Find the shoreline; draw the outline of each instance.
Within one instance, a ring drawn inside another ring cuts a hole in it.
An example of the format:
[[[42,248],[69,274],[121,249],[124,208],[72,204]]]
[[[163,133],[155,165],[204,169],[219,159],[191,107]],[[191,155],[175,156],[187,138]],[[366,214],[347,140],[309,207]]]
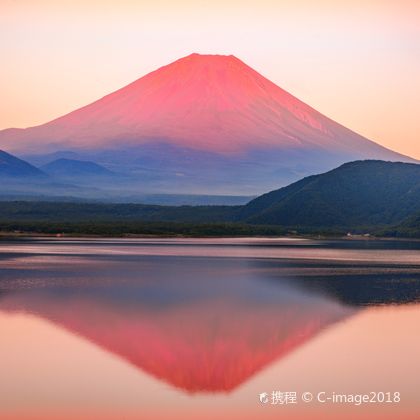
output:
[[[295,235],[209,235],[161,234],[117,234],[113,235],[99,234],[88,234],[70,233],[56,234],[52,233],[20,232],[12,232],[0,231],[0,244],[2,240],[31,239],[42,238],[59,240],[62,239],[233,239],[247,239],[251,240],[255,239],[270,240],[313,240],[326,241],[330,240],[349,241],[393,241],[416,242],[420,242],[420,238],[406,237],[401,237],[353,235],[351,237],[344,235],[309,234]]]

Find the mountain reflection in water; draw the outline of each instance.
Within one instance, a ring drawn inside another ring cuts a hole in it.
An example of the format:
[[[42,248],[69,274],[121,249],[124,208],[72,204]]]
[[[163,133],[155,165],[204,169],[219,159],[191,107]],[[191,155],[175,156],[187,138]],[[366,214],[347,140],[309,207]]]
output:
[[[11,254],[4,257],[3,285],[0,297],[0,310],[8,312],[25,312],[41,317],[121,357],[140,369],[188,393],[205,392],[230,392],[271,363],[284,357],[336,323],[344,321],[369,305],[403,304],[420,301],[420,281],[417,268],[409,265],[370,264],[366,262],[327,261],[249,258],[208,258],[200,256],[119,255],[115,256],[77,255],[52,256],[38,252],[32,255]]]

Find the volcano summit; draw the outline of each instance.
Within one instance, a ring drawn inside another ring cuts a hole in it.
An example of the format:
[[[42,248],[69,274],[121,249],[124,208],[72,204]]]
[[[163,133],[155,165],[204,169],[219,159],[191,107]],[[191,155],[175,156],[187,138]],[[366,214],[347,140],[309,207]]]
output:
[[[81,159],[93,161],[110,169],[128,174],[137,180],[133,185],[144,191],[195,193],[236,193],[257,194],[293,181],[305,175],[327,170],[348,161],[360,159],[376,159],[411,162],[410,158],[391,151],[355,133],[326,117],[274,84],[234,56],[192,54],[154,71],[123,88],[104,97],[93,103],[40,126],[23,129],[8,129],[0,132],[0,147],[25,157],[31,162],[48,163],[48,156],[53,152],[55,160],[63,152],[73,152]]]

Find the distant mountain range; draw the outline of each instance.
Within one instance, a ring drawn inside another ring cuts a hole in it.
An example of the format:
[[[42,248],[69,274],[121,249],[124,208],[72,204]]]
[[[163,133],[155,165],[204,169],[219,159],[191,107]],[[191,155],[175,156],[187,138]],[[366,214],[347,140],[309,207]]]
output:
[[[78,154],[66,153],[46,155],[35,160],[38,168],[25,161],[3,151],[0,151],[0,174],[5,182],[0,190],[0,200],[25,200],[34,201],[39,200],[73,202],[88,201],[95,202],[99,201],[108,202],[137,203],[167,205],[237,205],[244,204],[251,200],[254,196],[234,195],[225,195],[160,193],[150,193],[139,191],[136,186],[129,186],[134,181],[131,176],[114,172],[93,162],[60,157],[55,157],[63,155],[74,157]]]
[[[58,158],[92,162],[110,170],[130,177],[130,182],[124,184],[125,192],[158,193],[255,195],[299,179],[303,176],[323,172],[346,162],[359,159],[375,159],[410,162],[414,160],[387,149],[355,133],[326,117],[288,93],[233,56],[192,54],[150,73],[127,86],[71,113],[39,126],[23,129],[9,129],[0,131],[0,147],[15,153],[34,164],[46,164]],[[93,181],[89,187],[97,187]],[[118,191],[124,188],[118,184]]]
[[[118,175],[104,167],[93,162],[70,159],[60,158],[42,166],[41,169],[50,175],[63,178],[73,178],[80,177],[84,179],[89,178],[105,177],[106,178],[112,177]]]
[[[60,224],[77,223],[124,223],[123,232],[130,232],[130,227],[142,231],[136,224],[149,222],[194,224],[208,225],[205,230],[208,234],[212,234],[212,224],[222,224],[217,229],[219,236],[231,231],[229,225],[234,224],[253,226],[275,226],[274,233],[293,231],[312,233],[326,233],[331,232],[376,233],[412,236],[419,235],[420,195],[420,165],[379,161],[358,161],[345,164],[327,173],[308,177],[290,185],[263,195],[242,206],[166,206],[134,204],[68,203],[29,203],[25,202],[1,203],[0,220],[12,222],[55,222],[60,230]],[[167,226],[166,233],[170,233],[172,228]],[[265,232],[260,227],[255,232]],[[119,232],[118,226],[112,232]]]
[[[18,158],[10,154],[0,150],[0,175],[2,178],[6,177],[16,179],[24,178],[27,181],[28,178],[38,178],[45,179],[46,175],[44,172],[25,161]]]

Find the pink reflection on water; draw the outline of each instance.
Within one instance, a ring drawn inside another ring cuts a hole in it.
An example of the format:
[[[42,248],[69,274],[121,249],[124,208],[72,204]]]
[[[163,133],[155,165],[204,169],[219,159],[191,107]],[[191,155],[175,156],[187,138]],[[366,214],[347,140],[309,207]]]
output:
[[[82,296],[56,300],[29,294],[20,294],[3,299],[0,308],[7,311],[33,313],[66,329],[127,360],[135,366],[172,385],[189,392],[230,392],[266,366],[302,345],[326,327],[349,316],[355,311],[322,299],[302,300],[302,306],[296,305],[296,300],[279,304],[262,302],[245,303],[238,299],[214,299],[202,302],[189,302],[168,306],[164,308],[140,304],[134,305],[117,300],[88,299]]]

